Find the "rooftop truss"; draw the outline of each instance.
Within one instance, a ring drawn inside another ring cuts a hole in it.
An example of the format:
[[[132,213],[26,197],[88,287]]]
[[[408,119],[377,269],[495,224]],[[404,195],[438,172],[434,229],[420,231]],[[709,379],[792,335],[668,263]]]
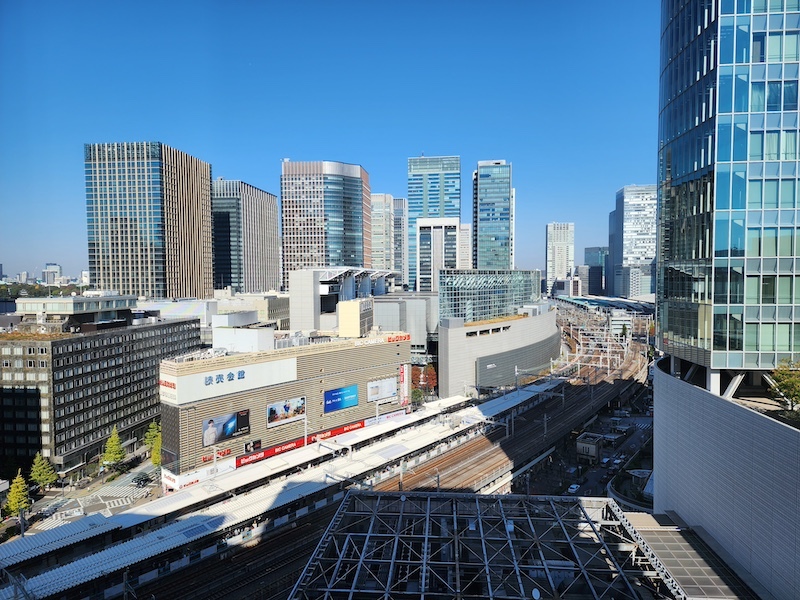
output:
[[[492,496],[446,493],[354,492],[349,492],[289,599],[325,598],[330,599],[469,599],[592,598],[639,599],[643,585],[653,593],[659,576],[610,506],[611,500],[504,495]],[[663,585],[661,593],[669,593]]]

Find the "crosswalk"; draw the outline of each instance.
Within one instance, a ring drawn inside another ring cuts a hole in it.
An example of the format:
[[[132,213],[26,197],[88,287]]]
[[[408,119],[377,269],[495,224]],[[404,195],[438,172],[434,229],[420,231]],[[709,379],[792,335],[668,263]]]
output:
[[[102,497],[133,498],[137,499],[146,496],[149,490],[147,487],[140,487],[130,484],[123,484],[119,485],[108,485],[99,490],[97,494]]]
[[[120,497],[122,498],[117,498],[105,502],[106,508],[109,509],[117,508],[122,506],[126,506],[132,503],[132,498],[128,497]]]
[[[644,431],[650,430],[654,427],[653,426],[652,422],[646,422],[648,423],[641,422],[637,422],[636,427],[637,425],[637,428]]]

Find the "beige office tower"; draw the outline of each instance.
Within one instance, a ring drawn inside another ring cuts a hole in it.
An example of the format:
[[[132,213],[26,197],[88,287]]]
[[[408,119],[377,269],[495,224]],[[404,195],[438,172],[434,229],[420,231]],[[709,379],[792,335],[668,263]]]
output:
[[[377,194],[373,193],[371,197],[372,251],[372,268],[377,269],[394,271],[398,269],[395,260],[395,241],[396,235],[395,230],[394,197],[390,194],[381,193]]]
[[[211,168],[210,164],[158,142],[85,144],[85,162],[89,263],[92,285],[97,288],[152,298],[208,298],[213,296],[211,197]]]
[[[284,160],[282,164],[281,185],[281,205],[284,282],[288,286],[291,271],[312,267],[333,267],[340,266],[371,268],[372,260],[371,196],[368,172],[361,166],[330,161],[296,162]]]

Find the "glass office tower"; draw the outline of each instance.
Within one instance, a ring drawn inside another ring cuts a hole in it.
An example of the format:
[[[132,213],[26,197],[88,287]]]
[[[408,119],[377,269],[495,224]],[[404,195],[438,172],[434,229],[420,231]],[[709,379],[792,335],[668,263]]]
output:
[[[95,288],[151,298],[208,298],[213,296],[211,199],[211,165],[159,142],[85,144],[84,150],[89,268]]]
[[[514,190],[512,186],[512,174],[511,165],[504,160],[478,161],[477,170],[473,172],[473,193],[472,263],[475,269],[514,269]]]
[[[460,220],[461,180],[460,156],[422,157],[408,158],[408,277],[406,281],[411,290],[417,289],[417,249],[416,245],[417,227],[417,218],[427,218],[454,217]]]
[[[669,1],[662,3],[662,41],[659,136],[659,182],[658,321],[661,349],[674,357],[706,368],[706,388],[717,393],[727,385],[725,370],[769,370],[800,349],[800,277],[796,276],[800,251],[797,194],[798,168],[798,79],[800,75],[800,2],[794,0]]]
[[[312,267],[352,266],[362,268],[371,268],[372,255],[371,198],[369,175],[362,166],[331,161],[295,162],[286,160],[282,163],[281,186],[281,206],[284,282],[287,287],[291,271]]]

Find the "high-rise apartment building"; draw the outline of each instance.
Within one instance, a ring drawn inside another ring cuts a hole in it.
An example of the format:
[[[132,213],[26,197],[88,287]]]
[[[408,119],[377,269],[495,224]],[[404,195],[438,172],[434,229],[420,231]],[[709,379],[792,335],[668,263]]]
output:
[[[348,266],[370,268],[372,259],[371,198],[369,176],[363,166],[330,161],[296,162],[286,160],[282,162],[281,187],[281,205],[284,283],[288,287],[289,275],[292,271],[310,267]]]
[[[654,506],[656,513],[673,513],[715,548],[723,548],[733,569],[761,586],[759,598],[795,598],[800,588],[800,526],[796,515],[800,493],[800,431],[753,408],[770,402],[770,372],[784,359],[800,359],[800,313],[798,309],[800,238],[798,223],[798,83],[800,72],[800,2],[793,0],[714,1],[710,0],[662,0],[658,166],[657,345],[670,356],[654,368]]]
[[[393,198],[393,205],[394,227],[394,268],[397,274],[395,281],[396,284],[401,286],[407,283],[408,279],[408,201],[404,198]]]
[[[655,273],[657,185],[629,185],[618,190],[616,196],[616,206],[609,216],[609,270],[607,280],[608,295],[629,298],[655,293]]]
[[[153,298],[186,297],[208,298],[213,296],[212,235],[211,214],[211,165],[159,142],[86,144],[84,148],[87,209],[89,268],[93,285],[97,288]]]
[[[473,264],[475,269],[504,270],[514,269],[514,237],[515,191],[512,185],[512,166],[504,160],[478,161],[477,170],[473,172],[473,216],[472,239]]]
[[[417,218],[455,218],[460,220],[461,189],[461,177],[460,156],[449,156],[429,157],[423,156],[408,158],[408,251],[409,255],[407,283],[410,289],[420,289],[417,284]]]
[[[244,182],[219,178],[212,182],[212,204],[214,289],[230,287],[233,291],[246,293],[278,290],[281,284],[279,219],[277,197]]]
[[[550,294],[555,280],[573,276],[574,269],[574,223],[549,223],[546,227],[546,294]]]
[[[396,251],[394,247],[395,233],[394,197],[390,194],[371,194],[372,248],[372,269],[396,270],[395,259]]]
[[[458,267],[458,261],[460,245],[460,225],[457,218],[419,218],[416,222],[417,230],[416,243],[418,248],[416,269],[417,273],[417,291],[426,292],[437,292],[439,285],[439,272],[443,269],[454,269]]]

